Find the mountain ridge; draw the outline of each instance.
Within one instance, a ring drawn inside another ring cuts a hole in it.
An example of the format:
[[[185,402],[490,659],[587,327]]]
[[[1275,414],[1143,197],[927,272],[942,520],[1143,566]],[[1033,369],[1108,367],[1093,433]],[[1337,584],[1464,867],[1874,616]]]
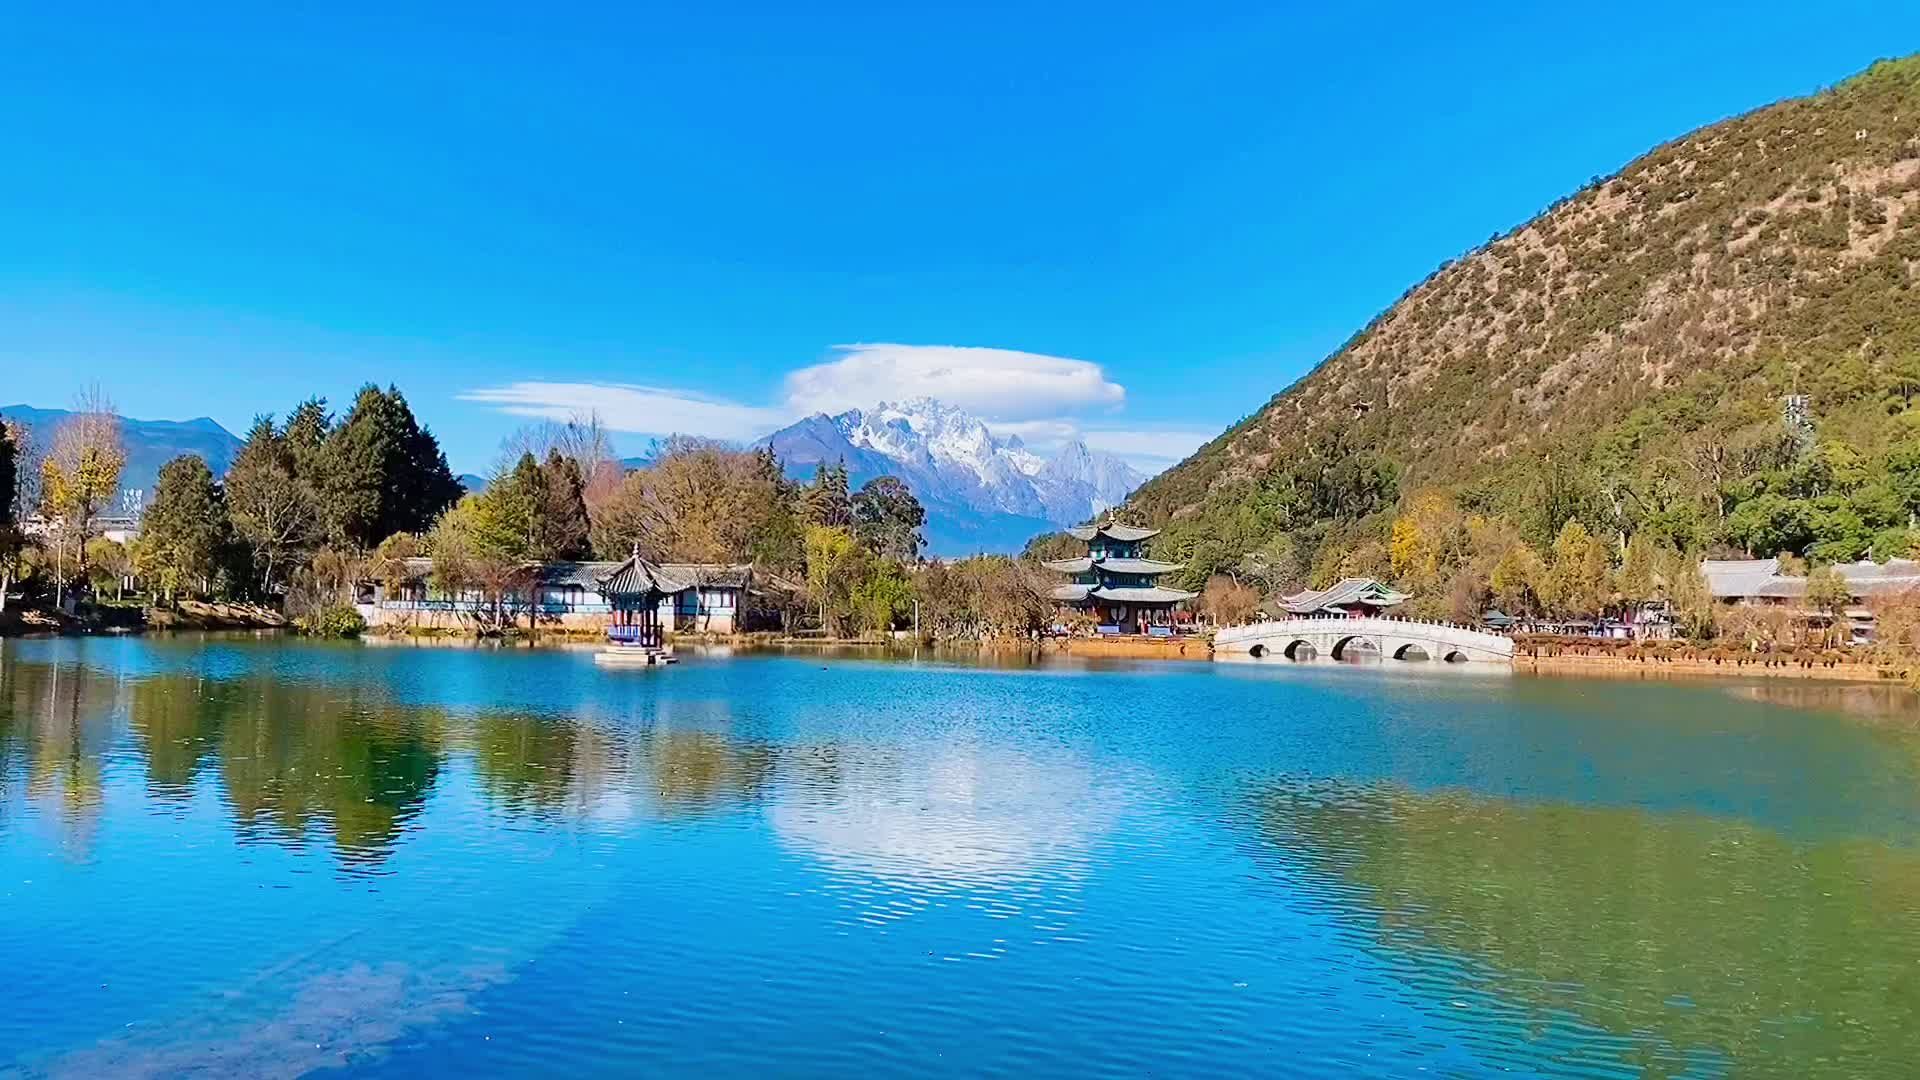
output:
[[[1892,437],[1858,394],[1833,384],[1836,373],[1861,368],[1869,382],[1920,351],[1920,166],[1920,57],[1881,62],[1821,93],[1764,106],[1665,142],[1491,241],[1443,263],[1308,372],[1178,465],[1146,482],[1127,502],[1133,515],[1168,528],[1167,549],[1191,553],[1209,534],[1225,547],[1252,551],[1278,526],[1361,517],[1386,509],[1363,498],[1338,510],[1314,504],[1315,472],[1376,470],[1398,496],[1430,488],[1456,492],[1475,508],[1516,512],[1547,461],[1595,463],[1652,455],[1649,432],[1670,438],[1673,454],[1709,451],[1705,443],[1777,422],[1782,396],[1808,392],[1826,430],[1854,439],[1869,454]],[[1300,497],[1310,508],[1277,510],[1267,504]]]
[[[120,489],[122,496],[138,490],[150,499],[161,465],[182,454],[198,454],[217,478],[225,475],[241,445],[241,440],[213,419],[204,416],[181,421],[165,420],[144,420],[121,416],[122,436],[126,452],[126,463],[122,471]],[[37,450],[44,452],[60,422],[73,414],[69,410],[40,408],[21,404],[0,406],[0,416],[26,424],[32,430]]]
[[[1034,453],[1018,435],[995,436],[981,419],[937,400],[924,397],[836,414],[813,413],[764,438],[757,445],[772,448],[794,479],[809,479],[817,466],[844,463],[855,486],[882,475],[894,475],[906,482],[927,509],[929,550],[937,555],[959,555],[985,551],[1015,552],[1035,535],[1085,520],[1122,501],[1145,477],[1118,457],[1090,450],[1081,440],[1071,440],[1049,457]]]

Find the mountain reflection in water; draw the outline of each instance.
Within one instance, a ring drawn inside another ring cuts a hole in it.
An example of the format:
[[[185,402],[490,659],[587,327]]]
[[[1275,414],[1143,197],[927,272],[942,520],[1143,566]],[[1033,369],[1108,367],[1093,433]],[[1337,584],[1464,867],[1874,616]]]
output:
[[[1920,851],[1859,842],[1795,844],[1760,829],[1700,817],[1652,815],[1633,810],[1523,805],[1467,796],[1320,785],[1272,791],[1262,802],[1267,837],[1307,870],[1348,890],[1383,954],[1399,954],[1410,979],[1432,978],[1435,957],[1470,962],[1475,998],[1507,1010],[1541,1040],[1569,1017],[1616,1033],[1651,1072],[1671,1075],[1711,1062],[1751,1066],[1780,1056],[1825,1064],[1833,1075],[1854,1075],[1864,1063],[1920,1060],[1920,972],[1913,964],[1920,951]],[[1594,1052],[1568,1042],[1563,1063],[1573,1065]]]

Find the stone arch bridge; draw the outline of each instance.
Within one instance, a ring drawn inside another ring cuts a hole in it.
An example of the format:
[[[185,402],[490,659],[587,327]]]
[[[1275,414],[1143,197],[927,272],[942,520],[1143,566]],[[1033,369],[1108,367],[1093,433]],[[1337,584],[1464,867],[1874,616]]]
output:
[[[1511,664],[1515,644],[1505,637],[1455,625],[1370,616],[1330,616],[1287,619],[1219,629],[1213,636],[1214,653],[1301,661],[1317,659],[1345,660],[1373,656],[1388,660]]]

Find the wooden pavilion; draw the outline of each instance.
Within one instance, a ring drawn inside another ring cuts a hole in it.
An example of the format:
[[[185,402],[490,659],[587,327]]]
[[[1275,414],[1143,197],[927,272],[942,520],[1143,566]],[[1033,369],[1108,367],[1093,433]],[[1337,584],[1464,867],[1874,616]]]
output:
[[[690,585],[640,556],[637,551],[595,582],[611,609],[611,618],[607,627],[607,638],[615,644],[658,651],[664,644],[659,612],[662,599],[684,592]]]

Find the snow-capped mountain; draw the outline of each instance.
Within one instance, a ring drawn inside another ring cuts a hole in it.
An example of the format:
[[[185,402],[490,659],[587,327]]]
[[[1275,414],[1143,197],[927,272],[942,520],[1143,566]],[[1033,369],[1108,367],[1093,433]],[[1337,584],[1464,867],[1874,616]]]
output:
[[[951,555],[985,551],[1015,551],[1038,532],[1082,522],[1121,501],[1147,478],[1118,457],[1090,450],[1082,441],[1071,441],[1048,458],[1034,452],[1017,436],[997,437],[977,417],[934,399],[924,398],[833,415],[814,414],[764,439],[795,478],[810,478],[818,464],[846,463],[854,487],[882,474],[904,479],[927,509],[929,548],[935,554]]]

